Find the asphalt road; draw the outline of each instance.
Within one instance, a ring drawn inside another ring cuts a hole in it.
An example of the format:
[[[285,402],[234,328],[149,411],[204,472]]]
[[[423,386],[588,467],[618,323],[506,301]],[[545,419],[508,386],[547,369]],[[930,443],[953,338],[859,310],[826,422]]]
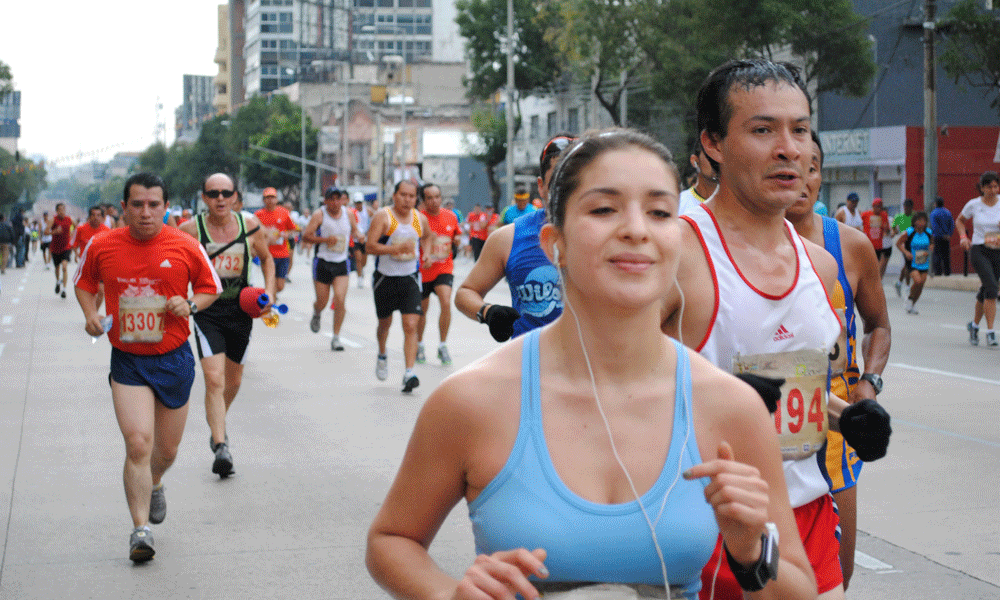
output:
[[[127,540],[131,528],[121,484],[123,445],[113,413],[106,378],[110,347],[104,338],[93,344],[82,328],[82,315],[72,295],[64,301],[53,294],[53,276],[37,262],[3,275],[0,296],[0,599],[9,598],[385,598],[364,568],[365,533],[392,479],[423,398],[446,376],[496,347],[484,327],[455,312],[449,346],[456,365],[445,369],[435,360],[437,308],[433,300],[428,331],[428,364],[416,367],[422,384],[412,396],[400,394],[402,333],[397,321],[390,335],[390,380],[375,380],[375,320],[370,288],[358,289],[352,276],[342,354],[330,352],[331,313],[326,310],[320,335],[307,330],[313,294],[306,261],[299,255],[291,273],[293,282],[280,299],[292,308],[275,330],[255,326],[243,387],[227,419],[237,474],[223,481],[212,474],[200,372],[192,392],[189,421],[176,463],[166,476],[167,520],[153,529],[158,553],[152,562],[134,567],[127,559]],[[907,315],[886,277],[894,341],[882,400],[894,417],[894,435],[888,458],[865,467],[860,485],[858,563],[848,598],[1000,598],[1000,524],[994,508],[1000,494],[1000,402],[1000,352],[968,344],[964,326],[972,311],[971,293],[940,289],[926,290],[918,316]],[[448,573],[459,576],[473,559],[473,543],[464,504],[451,514],[430,550]],[[491,292],[491,301],[509,302],[505,285]],[[460,282],[472,265],[460,259],[455,279]]]

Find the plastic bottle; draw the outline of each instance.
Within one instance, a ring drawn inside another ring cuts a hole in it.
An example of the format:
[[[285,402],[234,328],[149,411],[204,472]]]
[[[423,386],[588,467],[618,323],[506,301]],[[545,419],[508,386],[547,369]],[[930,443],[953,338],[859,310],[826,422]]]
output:
[[[112,327],[113,323],[113,315],[107,315],[100,320],[104,334],[105,333],[109,332]],[[99,336],[92,336],[92,344],[96,343]]]
[[[280,321],[280,314],[285,314],[289,311],[287,305],[282,304],[272,306],[270,310],[262,315],[261,318],[265,325],[270,328],[276,328]],[[265,295],[265,305],[267,301]]]

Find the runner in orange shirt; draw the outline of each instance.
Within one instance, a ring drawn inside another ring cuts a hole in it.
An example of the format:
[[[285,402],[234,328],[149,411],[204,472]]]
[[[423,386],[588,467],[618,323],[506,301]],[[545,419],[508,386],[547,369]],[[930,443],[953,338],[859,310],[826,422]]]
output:
[[[95,301],[99,283],[104,283],[107,294],[107,313],[113,320],[107,333],[112,346],[110,382],[115,413],[125,442],[124,488],[134,527],[130,539],[130,560],[144,562],[154,557],[153,540],[148,523],[160,523],[165,518],[166,504],[161,478],[174,461],[187,419],[189,393],[195,376],[193,355],[190,346],[188,316],[210,305],[222,291],[221,283],[207,256],[196,240],[174,228],[164,226],[168,192],[162,179],[149,173],[139,173],[126,180],[122,208],[127,226],[95,237],[85,250],[74,279],[77,299],[85,316],[85,331],[96,338],[105,332],[104,320],[98,311]],[[194,294],[188,299],[189,284]]]
[[[88,242],[97,234],[111,230],[104,222],[104,211],[100,206],[96,205],[89,208],[88,217],[87,221],[81,224],[75,229],[74,236],[75,240],[74,247],[78,261]]]
[[[270,242],[269,251],[274,260],[275,266],[276,290],[279,294],[284,288],[290,266],[290,253],[288,240],[298,228],[287,209],[278,205],[276,188],[270,187],[264,189],[263,196],[265,206],[254,213],[264,229]]]
[[[453,271],[454,267],[452,249],[461,232],[456,215],[450,210],[442,209],[441,189],[433,183],[427,183],[420,188],[420,194],[423,199],[423,213],[427,218],[432,233],[431,252],[421,264],[422,292],[421,313],[418,323],[418,349],[416,359],[418,363],[426,362],[422,339],[426,324],[426,317],[431,294],[437,294],[441,308],[439,323],[440,344],[438,350],[438,357],[443,365],[450,365],[452,361],[446,345],[451,316],[450,304],[454,278]]]

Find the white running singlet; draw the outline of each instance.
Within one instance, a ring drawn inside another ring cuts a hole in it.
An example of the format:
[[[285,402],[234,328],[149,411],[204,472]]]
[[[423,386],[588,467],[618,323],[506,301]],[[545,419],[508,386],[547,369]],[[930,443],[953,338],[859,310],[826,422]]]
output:
[[[348,209],[341,207],[339,217],[333,217],[324,206],[322,213],[323,219],[320,226],[318,235],[323,237],[336,236],[336,242],[326,242],[318,244],[317,256],[326,262],[339,263],[347,260],[351,229],[351,224],[347,213]]]
[[[715,316],[705,336],[696,348],[698,352],[718,367],[728,372],[733,371],[732,358],[738,354],[765,354],[810,349],[821,349],[828,353],[833,350],[840,334],[841,324],[800,237],[789,222],[784,221],[796,251],[797,272],[791,288],[779,296],[768,295],[754,288],[735,265],[713,215],[707,207],[703,205],[682,218],[692,225],[706,254],[715,289]],[[804,459],[782,461],[792,508],[800,507],[829,492],[830,488],[818,462],[826,453],[820,452]]]
[[[419,270],[419,243],[421,235],[420,228],[419,212],[415,209],[411,209],[411,221],[397,220],[392,207],[386,207],[385,210],[389,218],[390,224],[386,234],[389,239],[380,242],[387,245],[394,245],[405,244],[412,248],[412,252],[396,255],[383,255],[378,257],[376,269],[379,273],[390,276],[398,276],[411,275]]]

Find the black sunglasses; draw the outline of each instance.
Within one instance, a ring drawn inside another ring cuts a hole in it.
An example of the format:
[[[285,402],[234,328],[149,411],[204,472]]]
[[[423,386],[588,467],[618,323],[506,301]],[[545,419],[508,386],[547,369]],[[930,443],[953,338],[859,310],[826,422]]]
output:
[[[210,198],[215,199],[219,198],[220,194],[224,198],[230,198],[235,194],[235,190],[208,190],[203,192],[204,195]]]

